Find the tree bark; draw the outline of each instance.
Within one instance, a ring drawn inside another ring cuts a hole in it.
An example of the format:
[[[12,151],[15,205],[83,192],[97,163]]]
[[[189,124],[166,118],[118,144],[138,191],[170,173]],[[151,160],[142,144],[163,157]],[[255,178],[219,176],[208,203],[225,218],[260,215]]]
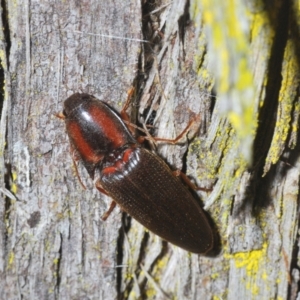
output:
[[[276,0],[272,6],[260,1],[236,1],[202,0],[180,1],[65,1],[61,2],[25,0],[18,3],[1,1],[0,57],[3,73],[4,98],[2,107],[0,137],[0,289],[3,299],[280,299],[299,299],[299,142],[299,43],[300,13],[296,1]],[[199,204],[204,205],[211,218],[220,241],[216,241],[216,254],[211,257],[191,254],[161,240],[117,208],[105,222],[100,219],[112,200],[97,191],[84,168],[79,163],[79,175],[88,189],[81,188],[73,166],[64,124],[54,115],[62,110],[64,99],[76,92],[90,93],[120,111],[132,85],[136,89],[130,112],[134,124],[152,124],[151,135],[173,139],[184,129],[191,119],[195,121],[187,136],[175,145],[157,144],[157,153],[174,169],[182,169],[199,186],[209,188],[211,192],[198,192]]]

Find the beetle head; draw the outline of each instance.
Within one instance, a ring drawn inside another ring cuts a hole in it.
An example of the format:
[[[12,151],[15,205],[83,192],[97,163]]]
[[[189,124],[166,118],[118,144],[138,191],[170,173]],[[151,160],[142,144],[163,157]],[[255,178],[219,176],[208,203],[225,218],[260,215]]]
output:
[[[64,105],[63,115],[67,118],[69,117],[72,111],[77,109],[82,105],[92,100],[93,98],[91,95],[83,93],[82,94],[78,93],[75,93],[65,100]]]

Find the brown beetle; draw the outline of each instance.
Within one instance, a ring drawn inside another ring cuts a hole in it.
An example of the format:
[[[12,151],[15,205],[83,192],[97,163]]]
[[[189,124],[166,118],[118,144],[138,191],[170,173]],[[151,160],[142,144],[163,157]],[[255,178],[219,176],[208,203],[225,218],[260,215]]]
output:
[[[214,236],[213,231],[202,209],[186,187],[173,173],[163,160],[155,154],[141,146],[133,136],[118,114],[113,111],[108,105],[90,95],[76,93],[67,99],[64,103],[63,117],[65,121],[67,131],[76,159],[80,159],[99,190],[107,194],[114,200],[109,210],[105,215],[104,220],[109,215],[116,203],[125,211],[148,229],[162,238],[188,251],[196,253],[208,253],[214,246]]]

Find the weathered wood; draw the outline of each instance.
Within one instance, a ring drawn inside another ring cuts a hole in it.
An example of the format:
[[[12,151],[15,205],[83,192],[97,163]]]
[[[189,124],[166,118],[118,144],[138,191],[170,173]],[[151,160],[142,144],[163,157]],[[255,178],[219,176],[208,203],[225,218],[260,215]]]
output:
[[[117,297],[116,282],[116,256],[118,237],[121,220],[120,213],[116,213],[106,222],[102,222],[101,217],[110,201],[98,193],[86,179],[86,172],[80,168],[80,172],[89,189],[84,191],[75,176],[63,122],[54,116],[62,110],[62,103],[68,96],[77,91],[87,92],[107,101],[118,110],[126,96],[127,91],[136,76],[141,42],[132,39],[140,39],[141,10],[139,1],[126,2],[70,1],[63,2],[43,1],[23,1],[17,4],[8,0],[6,13],[9,23],[8,29],[11,47],[5,50],[10,63],[5,71],[8,75],[5,89],[10,88],[4,103],[9,103],[7,114],[8,123],[6,156],[9,187],[16,199],[5,198],[5,226],[0,229],[6,238],[0,246],[4,260],[1,284],[2,297],[6,299],[82,299],[86,298],[101,299],[113,299]]]
[[[240,0],[230,2],[215,0],[126,2],[122,1],[24,1],[19,2],[3,1],[0,37],[0,55],[5,81],[0,133],[0,290],[2,299],[273,299],[295,299],[299,293],[299,144],[299,98],[299,8],[296,1],[277,0],[271,7],[258,1],[244,2]],[[100,219],[111,201],[94,189],[84,169],[78,168],[87,190],[83,190],[75,176],[64,126],[54,115],[61,110],[64,99],[76,92],[87,92],[108,103],[119,111],[132,84],[136,89],[131,116],[141,121],[153,110],[157,113],[153,122],[155,135],[173,139],[193,117],[196,121],[188,136],[178,145],[158,144],[158,153],[175,169],[183,169],[202,187],[213,188],[212,192],[200,194],[220,236],[222,252],[214,258],[194,255],[166,243],[116,209],[105,223]],[[216,97],[211,95],[213,86]]]

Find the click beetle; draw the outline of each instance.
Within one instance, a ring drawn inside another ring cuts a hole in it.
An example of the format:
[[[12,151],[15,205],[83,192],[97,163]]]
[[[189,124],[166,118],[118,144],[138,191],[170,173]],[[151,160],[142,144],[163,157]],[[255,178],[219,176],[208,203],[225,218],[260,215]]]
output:
[[[204,212],[187,188],[160,157],[143,147],[133,136],[121,117],[105,103],[88,94],[75,93],[65,101],[63,113],[61,116],[65,121],[67,133],[69,137],[74,159],[82,162],[90,177],[94,180],[96,188],[108,195],[114,200],[104,219],[109,215],[116,203],[126,212],[148,229],[165,240],[190,252],[204,254],[212,250],[214,243],[214,236],[213,231]]]

